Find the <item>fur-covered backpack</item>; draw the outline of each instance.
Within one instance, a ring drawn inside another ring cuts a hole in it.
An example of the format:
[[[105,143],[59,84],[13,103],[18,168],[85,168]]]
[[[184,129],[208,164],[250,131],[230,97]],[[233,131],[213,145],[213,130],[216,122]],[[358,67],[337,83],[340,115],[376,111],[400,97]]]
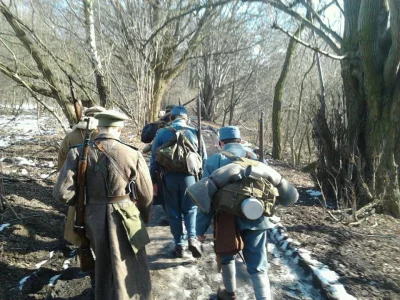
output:
[[[215,194],[212,199],[213,205],[215,210],[221,210],[232,214],[238,216],[246,217],[246,213],[251,214],[254,212],[249,210],[261,210],[262,215],[267,216],[271,216],[273,215],[276,202],[276,198],[279,194],[277,188],[265,178],[255,179],[248,177],[244,177],[243,179],[227,184],[220,188]],[[238,157],[227,151],[221,151],[221,153],[231,160],[245,168],[249,166],[257,166],[260,162],[244,157]],[[254,200],[253,204],[248,202]],[[257,199],[259,203],[255,203]]]
[[[174,132],[174,137],[170,140],[157,148],[155,155],[155,160],[162,166],[165,171],[181,172],[185,172],[193,175],[197,175],[201,172],[202,166],[202,160],[201,156],[197,153],[195,147],[186,136],[185,133],[186,129],[177,130],[173,127],[165,127],[165,129],[170,130]]]
[[[166,126],[167,122],[160,120],[158,121],[146,124],[143,128],[142,130],[141,137],[141,141],[144,143],[151,143],[156,135],[157,131],[161,128],[163,128]]]

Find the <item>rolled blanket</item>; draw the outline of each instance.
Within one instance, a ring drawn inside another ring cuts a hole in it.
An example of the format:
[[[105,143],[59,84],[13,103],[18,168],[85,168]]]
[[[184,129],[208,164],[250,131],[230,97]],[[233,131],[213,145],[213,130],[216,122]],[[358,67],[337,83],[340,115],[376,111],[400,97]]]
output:
[[[260,180],[261,178],[265,178],[277,188],[279,193],[278,199],[278,204],[286,206],[295,203],[298,199],[298,193],[296,188],[285,179],[276,171],[267,165],[256,161],[247,160],[245,161],[236,161],[220,168],[215,171],[208,177],[202,179],[185,190],[197,206],[205,213],[209,213],[211,209],[212,198],[216,192],[227,184],[243,179],[245,177],[249,177],[256,180]],[[250,166],[247,162],[251,162]]]
[[[249,165],[246,169],[244,173],[245,176],[254,179],[258,180],[262,178],[265,178],[277,188],[279,193],[277,200],[279,205],[287,206],[293,204],[297,201],[299,196],[296,188],[279,174],[278,172],[269,166],[262,163],[255,165]]]
[[[227,184],[244,178],[244,172],[245,168],[238,164],[233,163],[222,167],[213,172],[209,177],[204,178],[187,188],[186,191],[191,198],[194,202],[203,212],[207,213],[211,211],[211,206],[212,198],[219,188],[223,187]]]

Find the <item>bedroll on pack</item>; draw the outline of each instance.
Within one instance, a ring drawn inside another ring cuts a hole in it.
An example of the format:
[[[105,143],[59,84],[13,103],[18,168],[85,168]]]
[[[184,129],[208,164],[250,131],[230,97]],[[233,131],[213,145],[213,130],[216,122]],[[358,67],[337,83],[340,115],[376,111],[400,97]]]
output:
[[[222,209],[237,216],[246,216],[242,206],[247,204],[251,210],[260,210],[260,204],[254,201],[261,202],[262,215],[266,209],[265,215],[269,215],[273,212],[274,204],[286,206],[294,204],[298,199],[299,196],[296,188],[285,179],[276,171],[266,164],[252,160],[241,159],[215,170],[209,177],[204,177],[199,181],[187,188],[186,192],[197,206],[205,213],[209,213],[216,205],[220,205]],[[256,180],[260,180],[264,179],[273,186],[275,190],[268,184],[261,189],[253,184],[253,197],[250,197],[251,193],[251,185],[252,181],[244,181],[246,178]],[[274,203],[273,196],[270,202],[266,195],[269,188],[272,195],[278,194]],[[267,205],[264,209],[264,201],[258,199],[267,197]],[[258,215],[251,213],[252,216]],[[264,191],[262,194],[260,190]],[[252,199],[248,201],[245,199]]]
[[[177,130],[172,127],[164,128],[175,132],[174,137],[169,141],[158,147],[155,154],[155,160],[163,167],[165,171],[180,172],[185,172],[193,175],[197,175],[201,172],[202,164],[202,160],[201,156],[197,153],[194,146],[185,135],[185,130]]]

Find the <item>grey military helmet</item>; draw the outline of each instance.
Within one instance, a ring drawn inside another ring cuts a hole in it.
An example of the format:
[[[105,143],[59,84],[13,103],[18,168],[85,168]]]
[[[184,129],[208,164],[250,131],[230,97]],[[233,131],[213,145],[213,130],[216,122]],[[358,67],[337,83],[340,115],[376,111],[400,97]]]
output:
[[[129,118],[124,114],[116,111],[110,110],[106,110],[96,115],[95,118],[98,119],[98,127],[123,127],[124,125],[124,120],[128,120]]]

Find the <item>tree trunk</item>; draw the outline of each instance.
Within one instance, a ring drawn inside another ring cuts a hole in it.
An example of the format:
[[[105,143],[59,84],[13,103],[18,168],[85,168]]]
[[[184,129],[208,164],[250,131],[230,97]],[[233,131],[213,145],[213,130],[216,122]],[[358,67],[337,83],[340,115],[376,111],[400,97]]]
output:
[[[285,81],[289,72],[291,62],[295,48],[295,39],[291,38],[288,45],[284,63],[282,69],[280,76],[276,85],[275,86],[274,98],[273,102],[272,123],[273,145],[272,154],[272,158],[282,160],[282,141],[281,143],[282,135],[282,130],[281,126],[282,122],[281,110],[282,104],[282,97]]]
[[[101,60],[98,54],[96,43],[94,22],[93,9],[93,0],[83,0],[84,5],[86,29],[87,40],[90,54],[91,62],[94,71],[96,83],[97,90],[99,94],[100,105],[104,107],[109,107],[109,91],[107,86],[105,80],[104,72],[102,67]]]

